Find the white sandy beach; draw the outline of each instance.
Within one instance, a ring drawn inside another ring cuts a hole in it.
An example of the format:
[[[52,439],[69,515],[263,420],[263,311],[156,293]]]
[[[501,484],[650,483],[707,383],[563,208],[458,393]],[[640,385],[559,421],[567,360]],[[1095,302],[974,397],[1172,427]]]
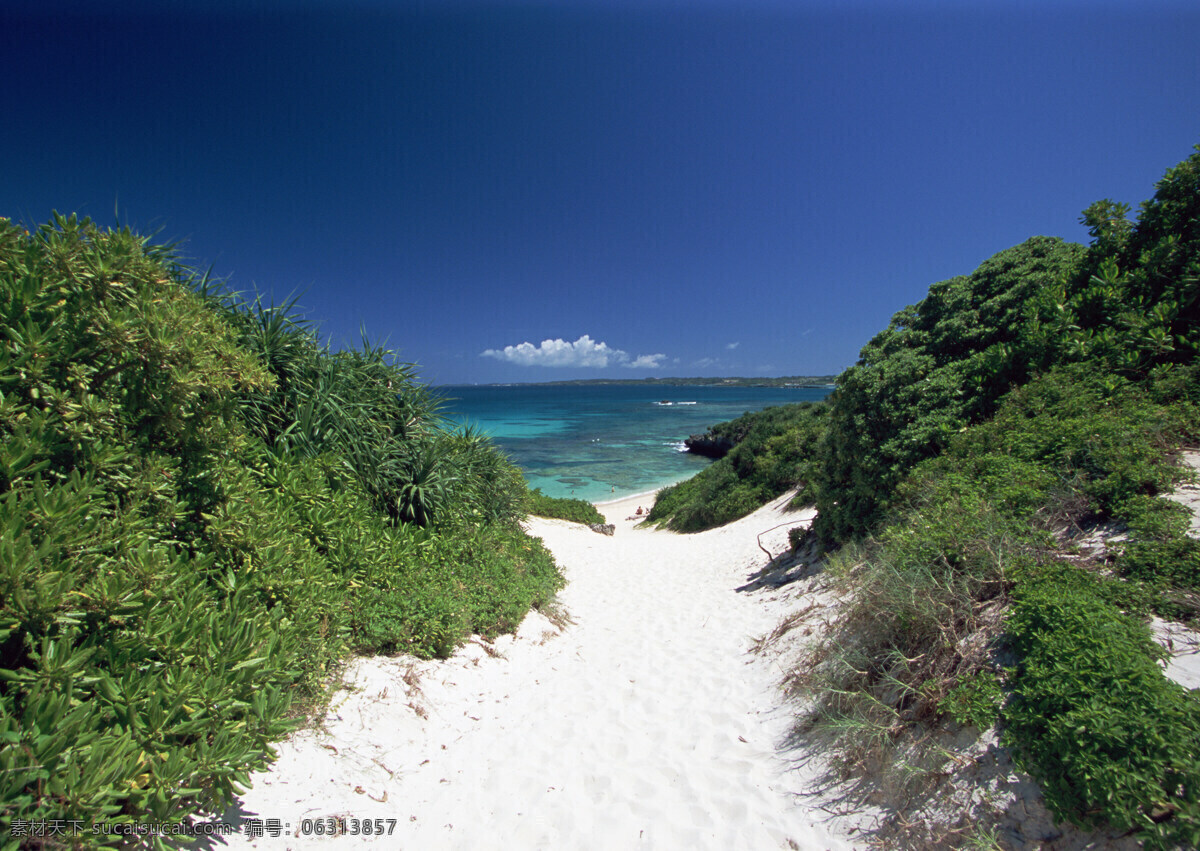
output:
[[[572,620],[562,631],[540,614],[530,614],[516,637],[506,636],[487,648],[476,640],[445,661],[377,657],[353,662],[321,728],[301,732],[280,746],[280,757],[270,770],[253,776],[253,785],[225,820],[263,819],[262,837],[231,836],[230,845],[269,849],[371,843],[382,847],[421,849],[852,849],[806,791],[808,773],[778,748],[791,722],[768,661],[747,653],[753,639],[769,632],[786,609],[767,592],[736,590],[768,560],[756,542],[757,534],[790,520],[798,524],[811,515],[783,511],[782,500],[722,529],[688,536],[633,527],[635,509],[652,505],[649,495],[601,505],[617,532],[610,538],[573,523],[533,518],[529,529],[551,548],[569,580],[559,599]],[[383,819],[384,836],[315,836],[318,818],[342,816],[351,831],[364,828],[359,819]],[[773,554],[786,549],[786,527],[762,536]],[[279,819],[276,837],[266,819]]]
[[[243,832],[206,845],[275,849],[356,845],[413,849],[850,849],[867,847],[846,831],[877,826],[883,812],[860,801],[858,817],[834,820],[816,790],[819,772],[782,747],[792,718],[776,685],[797,643],[759,655],[746,652],[785,615],[815,603],[820,613],[831,599],[797,581],[781,590],[739,590],[769,561],[757,542],[776,555],[786,548],[787,527],[810,521],[811,512],[786,512],[786,497],[733,524],[693,536],[636,528],[635,510],[653,504],[648,495],[600,505],[617,532],[609,538],[577,524],[533,518],[528,527],[552,549],[569,581],[559,599],[573,621],[561,629],[534,612],[517,633],[487,645],[476,638],[447,661],[377,657],[354,660],[322,724],[282,742],[277,763],[252,777],[253,786],[223,819]],[[1136,847],[1135,841],[1058,825],[1046,809],[1036,784],[1019,771],[991,733],[958,749],[960,766],[939,796],[905,817],[949,824],[982,806],[1015,848],[1068,850]],[[1166,674],[1189,688],[1200,684],[1200,639],[1194,629],[1156,619],[1151,626],[1167,653]],[[330,817],[340,817],[351,833],[370,821],[371,835],[324,836]],[[1197,483],[1188,481],[1173,496],[1200,517]],[[1200,471],[1200,454],[1190,451],[1183,460]],[[246,827],[258,823],[263,835],[247,836]]]

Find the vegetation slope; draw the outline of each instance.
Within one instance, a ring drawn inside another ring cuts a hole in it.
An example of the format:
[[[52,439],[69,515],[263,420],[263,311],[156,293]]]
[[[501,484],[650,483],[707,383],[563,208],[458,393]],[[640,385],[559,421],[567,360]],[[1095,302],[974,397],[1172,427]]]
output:
[[[824,404],[808,402],[767,408],[712,427],[707,434],[714,442],[725,441],[734,446],[729,452],[694,477],[659,491],[648,517],[649,522],[683,532],[698,531],[722,525],[747,515],[763,504],[795,487],[802,487],[816,473],[813,463],[819,441],[824,432],[827,409]]]
[[[1133,221],[1126,206],[1102,200],[1083,213],[1093,242],[1086,248],[1039,236],[994,256],[972,274],[933,285],[924,301],[900,311],[838,381],[816,442],[806,433],[802,480],[819,513],[810,538],[835,554],[831,568],[849,598],[837,627],[790,677],[811,698],[805,723],[828,731],[847,776],[890,774],[890,782],[919,792],[945,773],[945,756],[927,732],[941,725],[999,726],[1022,767],[1038,780],[1055,815],[1074,824],[1134,832],[1153,848],[1200,847],[1200,696],[1164,678],[1147,624],[1149,614],[1191,622],[1200,617],[1200,543],[1186,536],[1187,512],[1160,497],[1182,477],[1172,453],[1200,441],[1200,148],[1165,175]],[[755,478],[714,467],[704,472],[713,491],[703,498],[717,505],[747,492]],[[1106,547],[1081,549],[1075,544],[1102,529],[1125,533]],[[689,512],[672,508],[670,491],[651,516],[677,522]],[[958,848],[962,835],[908,837],[915,842]],[[735,468],[753,472],[753,458]]]
[[[476,432],[447,430],[412,369],[366,341],[355,351],[330,352],[289,308],[242,302],[183,266],[172,251],[125,230],[103,230],[88,221],[59,217],[31,233],[0,219],[0,742],[0,845],[41,842],[28,836],[32,823],[77,823],[90,844],[121,844],[118,834],[90,836],[93,823],[181,822],[201,811],[218,811],[271,755],[271,743],[288,730],[293,701],[316,697],[347,652],[404,651],[426,656],[447,654],[473,630],[488,635],[514,628],[529,608],[547,602],[563,582],[550,554],[518,527],[529,496],[520,472]]]

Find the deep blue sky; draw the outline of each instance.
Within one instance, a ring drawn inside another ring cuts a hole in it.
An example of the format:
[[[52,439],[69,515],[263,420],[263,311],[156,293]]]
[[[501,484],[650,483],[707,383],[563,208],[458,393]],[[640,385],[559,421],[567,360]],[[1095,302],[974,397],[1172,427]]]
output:
[[[500,2],[113,3],[126,12],[78,13],[68,2],[10,3],[1,11],[0,214],[29,223],[45,221],[53,209],[120,221],[179,240],[193,262],[279,300],[293,292],[336,347],[357,340],[360,325],[416,364],[431,383],[553,380],[576,377],[819,374],[841,371],[896,310],[921,298],[931,283],[971,271],[990,255],[1038,233],[1086,242],[1079,211],[1105,196],[1137,206],[1168,167],[1189,156],[1200,135],[1200,5],[1193,2],[718,2]],[[608,365],[548,367],[544,360]]]

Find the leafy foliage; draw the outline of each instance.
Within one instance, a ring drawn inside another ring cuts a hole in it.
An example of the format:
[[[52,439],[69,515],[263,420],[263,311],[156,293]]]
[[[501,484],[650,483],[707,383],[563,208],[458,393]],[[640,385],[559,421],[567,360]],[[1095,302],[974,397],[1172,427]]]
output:
[[[472,630],[491,634],[514,627],[530,606],[546,603],[563,581],[546,549],[518,529],[527,491],[520,473],[479,434],[443,430],[429,394],[382,348],[332,353],[288,310],[243,303],[178,264],[172,252],[126,230],[103,231],[88,221],[58,216],[32,234],[0,220],[0,711],[0,828],[14,820],[179,821],[222,806],[272,754],[270,743],[286,732],[292,699],[316,694],[348,650],[404,649],[424,655],[446,654]]]
[[[998,721],[1000,706],[1005,696],[999,681],[994,672],[987,670],[982,670],[971,676],[961,678],[941,702],[939,708],[950,716],[959,724],[970,725],[983,729],[990,727]]]
[[[830,415],[817,475],[818,517],[813,529],[826,541],[844,540],[873,531],[885,517],[894,488],[917,462],[942,452],[953,433],[992,414],[1000,397],[1014,385],[1027,380],[1038,354],[1031,349],[1028,299],[1071,274],[1083,253],[1083,248],[1047,237],[1036,237],[987,259],[973,274],[933,285],[924,300],[897,313],[889,326],[862,349],[859,362],[840,376],[837,390],[829,397]]]
[[[1197,752],[1195,702],[1178,702],[1182,690],[1162,677],[1143,625],[1122,612],[1196,615],[1186,607],[1196,588],[1184,562],[1131,558],[1164,541],[1183,547],[1178,515],[1156,496],[1176,481],[1180,471],[1167,461],[1168,448],[1195,436],[1195,412],[1189,402],[1079,364],[1059,367],[1007,395],[993,418],[953,436],[943,454],[919,463],[895,490],[893,520],[874,537],[839,554],[841,569],[853,594],[838,629],[815,651],[811,672],[796,680],[818,694],[813,721],[836,731],[843,762],[849,769],[891,759],[908,730],[946,714],[960,722],[978,724],[997,718],[994,650],[1006,635],[1022,664],[1000,683],[1018,697],[997,713],[1008,727],[1009,740],[1035,777],[1056,779],[1043,788],[1058,815],[1091,826],[1104,823],[1149,830],[1148,836],[1192,836],[1180,800],[1168,805],[1124,787],[1094,794],[1097,771],[1112,779],[1153,769],[1167,776],[1195,777],[1184,755]],[[1155,683],[1139,700],[1119,704],[1126,729],[1175,730],[1183,745],[1122,754],[1116,745],[1087,750],[1061,736],[1046,745],[1047,726],[1102,724],[1091,714],[1105,707],[1105,677],[1131,678],[1138,690]],[[1115,564],[1129,579],[1107,578],[1063,563],[1061,534],[1097,520],[1131,519],[1131,542]],[[1057,632],[1039,637],[1023,614],[1035,599],[1061,606],[1038,622],[1071,632],[1079,621],[1058,616],[1069,609],[1084,620],[1115,625],[1094,631],[1087,640]],[[1098,679],[1090,692],[1060,682],[1081,665],[1081,652]],[[1002,630],[1001,615],[1016,597],[1018,604]],[[1053,662],[1027,664],[1035,648]],[[1082,799],[1073,791],[1086,786],[1094,790]],[[1047,703],[1049,691],[1062,697],[1061,703]],[[1163,823],[1150,831],[1150,814]]]
[[[1043,559],[1050,547],[1049,534],[1028,522],[1029,507],[1040,502],[1053,477],[1035,465],[989,452],[976,457],[938,458],[923,462],[906,482],[902,498],[905,513],[875,539],[843,549],[832,566],[852,594],[836,629],[817,644],[807,673],[796,682],[817,694],[810,720],[840,733],[835,736],[844,766],[853,770],[880,760],[904,731],[964,705],[964,684],[974,682],[991,670],[992,641],[999,635],[1000,614],[1010,597],[1014,571]]]
[[[823,430],[826,407],[819,403],[800,403],[768,408],[713,427],[710,431],[719,436],[726,436],[738,442],[731,451],[691,479],[660,491],[648,516],[649,521],[683,532],[699,531],[721,525],[746,515],[771,499],[794,487],[802,487],[810,480],[817,443]]]
[[[1195,745],[1200,739],[1200,697],[1164,677],[1156,661],[1159,652],[1144,624],[1124,614],[1089,589],[1090,582],[1072,577],[1070,568],[1023,584],[1008,626],[1021,661],[1013,682],[1013,697],[1005,713],[1008,737],[1024,764],[1041,783],[1048,802],[1058,816],[1086,826],[1111,825],[1119,830],[1138,831],[1151,848],[1196,847],[1200,840],[1200,757]]]
[[[529,513],[537,516],[561,519],[584,524],[603,524],[605,519],[595,506],[585,500],[570,498],[555,498],[547,496],[538,489],[533,489],[530,494],[528,505]]]
[[[1082,220],[1095,240],[1078,272],[1041,304],[1040,318],[1060,343],[1053,352],[1061,358],[1088,359],[1130,377],[1143,377],[1160,364],[1194,364],[1200,351],[1200,144],[1196,153],[1168,171],[1156,186],[1155,196],[1142,204],[1135,224],[1127,220],[1128,207],[1105,200],[1086,209]]]

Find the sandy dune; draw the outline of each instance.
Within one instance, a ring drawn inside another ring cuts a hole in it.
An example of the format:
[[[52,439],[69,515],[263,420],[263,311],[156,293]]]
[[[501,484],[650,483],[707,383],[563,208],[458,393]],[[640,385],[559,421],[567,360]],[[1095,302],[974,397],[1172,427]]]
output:
[[[561,631],[538,613],[529,616],[516,637],[504,637],[490,647],[474,642],[446,661],[424,662],[409,658],[371,658],[354,661],[321,729],[302,732],[280,746],[280,759],[270,770],[253,776],[253,786],[226,820],[263,819],[262,837],[232,836],[230,845],[275,849],[351,843],[415,849],[699,849],[850,848],[805,792],[806,774],[777,751],[789,723],[768,662],[746,653],[753,639],[771,630],[785,605],[759,592],[736,591],[767,559],[756,542],[759,532],[809,516],[783,511],[780,501],[722,529],[690,536],[633,528],[638,499],[601,506],[617,531],[611,538],[563,521],[533,519],[529,528],[553,550],[570,581],[560,599],[573,621]],[[327,816],[344,816],[349,832],[371,829],[371,836],[314,836]],[[785,549],[786,527],[761,538],[774,553]],[[358,819],[396,820],[365,826]]]

